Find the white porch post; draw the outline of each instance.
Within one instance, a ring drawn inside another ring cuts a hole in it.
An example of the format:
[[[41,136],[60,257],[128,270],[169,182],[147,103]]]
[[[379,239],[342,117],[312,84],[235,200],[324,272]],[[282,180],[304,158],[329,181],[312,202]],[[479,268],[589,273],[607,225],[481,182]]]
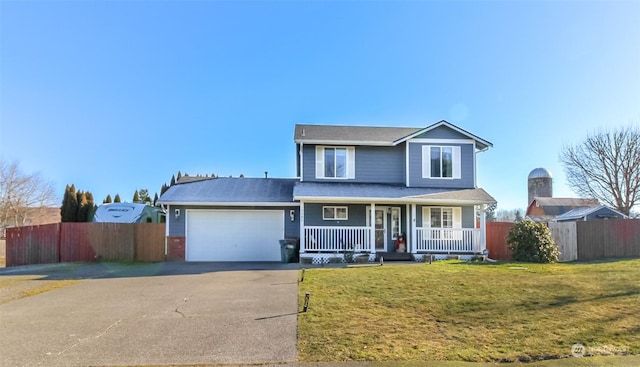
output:
[[[411,252],[414,254],[418,253],[417,252],[417,231],[416,210],[416,204],[411,204],[411,216],[410,220],[411,230]]]
[[[405,208],[406,206],[405,211],[406,215],[405,222],[406,230],[405,228],[404,232],[406,247],[406,252],[411,253],[413,252],[413,247],[411,244],[413,240],[413,237],[410,232],[411,224],[410,226],[411,221],[410,212],[410,205],[406,203]]]
[[[305,208],[304,202],[301,201],[300,204],[299,216],[300,246],[300,254],[305,253],[306,247],[305,231],[304,218],[305,220],[304,213],[304,206]]]
[[[376,220],[375,213],[375,203],[371,203],[370,210],[370,241],[370,252],[375,255],[376,250],[375,241],[375,226],[376,228],[375,221]]]
[[[487,206],[483,203],[480,207],[480,228],[480,252],[483,252],[486,248],[486,210]]]

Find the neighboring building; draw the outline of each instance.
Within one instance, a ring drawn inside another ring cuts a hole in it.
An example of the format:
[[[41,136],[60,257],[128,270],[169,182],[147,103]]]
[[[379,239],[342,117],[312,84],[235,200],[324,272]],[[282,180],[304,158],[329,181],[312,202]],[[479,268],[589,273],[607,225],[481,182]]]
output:
[[[476,154],[492,147],[491,143],[445,121],[423,128],[368,127],[358,126],[295,125],[297,179],[261,178],[215,178],[172,185],[157,202],[167,207],[167,229],[169,258],[193,261],[280,261],[279,239],[295,237],[300,238],[300,258],[307,261],[324,262],[352,251],[373,261],[380,256],[391,256],[405,250],[409,257],[419,260],[426,254],[471,256],[482,253],[485,248],[484,208],[496,200],[476,185]],[[480,226],[476,227],[476,212],[480,209]]]
[[[569,211],[556,217],[555,220],[559,222],[566,221],[584,221],[604,219],[627,219],[628,217],[621,213],[615,210],[608,207],[601,205],[596,206],[579,208],[577,208]]]
[[[598,200],[591,198],[587,199],[583,198],[564,198],[542,197],[536,197],[529,205],[526,212],[526,216],[527,218],[537,222],[548,222],[555,221],[556,217],[566,213],[575,209],[595,207],[600,205]]]
[[[93,222],[126,223],[165,223],[165,214],[160,208],[140,203],[110,203],[108,204],[103,204],[98,207],[93,218]]]

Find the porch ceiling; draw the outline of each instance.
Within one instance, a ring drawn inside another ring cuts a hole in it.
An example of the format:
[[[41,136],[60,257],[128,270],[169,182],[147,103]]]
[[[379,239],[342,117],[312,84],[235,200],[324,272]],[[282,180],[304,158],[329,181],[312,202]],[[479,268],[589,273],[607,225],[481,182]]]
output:
[[[378,184],[344,183],[298,182],[294,187],[294,200],[313,202],[326,202],[326,201],[355,203],[359,202],[368,203],[372,202],[381,203],[408,203],[433,205],[448,204],[470,205],[492,204],[497,201],[481,188],[471,189],[456,189],[422,188]]]

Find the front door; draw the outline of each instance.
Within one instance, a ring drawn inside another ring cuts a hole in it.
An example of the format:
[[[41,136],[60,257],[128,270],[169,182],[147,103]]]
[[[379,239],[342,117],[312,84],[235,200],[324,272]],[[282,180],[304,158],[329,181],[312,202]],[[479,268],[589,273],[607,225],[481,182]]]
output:
[[[375,230],[375,249],[378,251],[386,251],[387,235],[387,216],[386,214],[387,208],[385,207],[380,208],[376,207],[374,217],[375,215],[375,219],[373,223]],[[367,226],[369,226],[371,222],[371,208],[367,206]]]

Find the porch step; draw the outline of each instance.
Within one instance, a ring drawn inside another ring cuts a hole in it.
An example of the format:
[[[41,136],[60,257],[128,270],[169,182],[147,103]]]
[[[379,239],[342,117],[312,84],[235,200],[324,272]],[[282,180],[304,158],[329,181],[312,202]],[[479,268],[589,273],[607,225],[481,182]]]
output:
[[[409,253],[391,252],[378,252],[376,255],[376,261],[379,261],[381,257],[382,257],[384,261],[415,261],[413,254]]]

